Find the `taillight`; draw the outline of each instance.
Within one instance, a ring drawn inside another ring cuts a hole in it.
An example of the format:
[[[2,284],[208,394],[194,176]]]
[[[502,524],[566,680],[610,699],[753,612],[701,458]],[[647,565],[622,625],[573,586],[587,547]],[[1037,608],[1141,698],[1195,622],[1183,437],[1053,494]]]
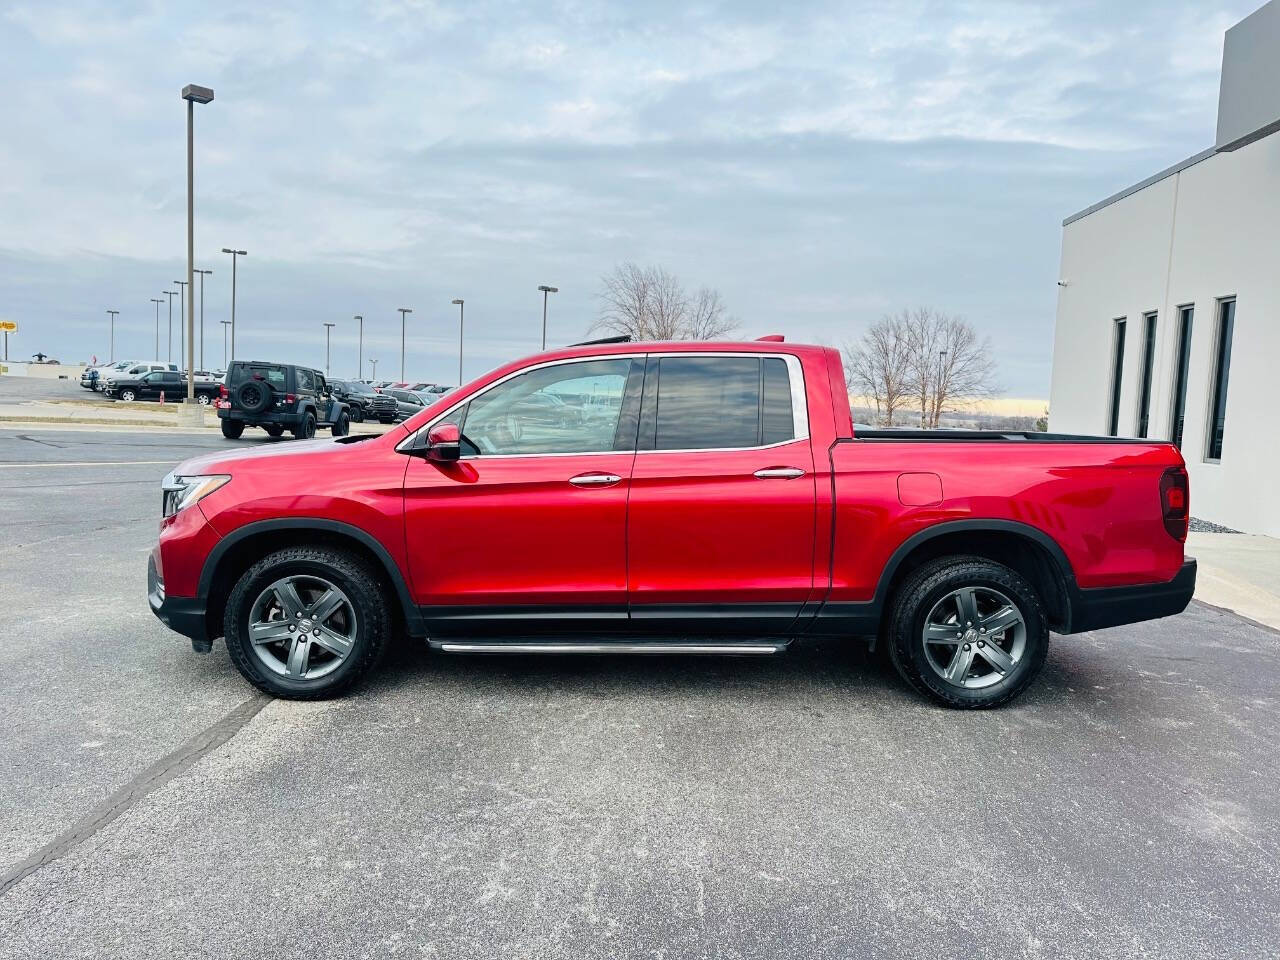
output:
[[[219,384],[219,390],[220,398],[226,400],[229,396],[229,392],[226,384]]]
[[[286,406],[291,406],[295,404],[296,398],[295,394],[290,393],[285,395],[285,402]]]
[[[1185,469],[1181,467],[1170,467],[1163,474],[1159,484],[1162,515],[1165,528],[1171,537],[1180,541],[1185,541],[1188,529],[1189,513],[1189,480]]]

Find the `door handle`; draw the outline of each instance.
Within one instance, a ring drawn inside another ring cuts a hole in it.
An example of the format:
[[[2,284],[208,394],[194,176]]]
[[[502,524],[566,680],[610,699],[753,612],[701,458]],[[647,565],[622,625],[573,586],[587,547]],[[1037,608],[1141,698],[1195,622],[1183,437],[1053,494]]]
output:
[[[773,467],[761,469],[754,472],[754,477],[761,479],[793,479],[798,478],[804,475],[804,471],[800,469],[792,467]]]
[[[596,487],[611,486],[620,482],[621,476],[603,473],[587,473],[569,478],[568,483],[580,487]]]

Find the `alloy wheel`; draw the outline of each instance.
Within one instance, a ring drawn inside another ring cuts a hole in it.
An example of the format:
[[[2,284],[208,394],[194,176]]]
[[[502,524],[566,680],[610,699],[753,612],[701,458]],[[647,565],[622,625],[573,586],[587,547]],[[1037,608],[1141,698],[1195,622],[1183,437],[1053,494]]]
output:
[[[1024,615],[1015,603],[1000,591],[987,587],[963,587],[947,594],[935,603],[924,622],[923,641],[926,659],[934,672],[949,684],[971,689],[979,689],[998,683],[1011,673],[1022,659],[1026,649],[1027,629]]]
[[[293,575],[277,580],[262,591],[252,606],[249,618],[248,635],[254,654],[267,669],[280,676],[299,681],[316,680],[333,672],[347,659],[357,639],[357,625],[354,606],[345,592],[335,584],[321,577],[306,575]]]

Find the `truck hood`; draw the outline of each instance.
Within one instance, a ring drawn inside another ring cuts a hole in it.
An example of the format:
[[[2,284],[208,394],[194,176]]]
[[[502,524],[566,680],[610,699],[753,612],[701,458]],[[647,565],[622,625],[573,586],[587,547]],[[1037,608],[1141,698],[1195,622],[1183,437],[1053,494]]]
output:
[[[367,440],[339,439],[326,438],[303,441],[293,440],[266,444],[253,448],[218,451],[188,459],[175,467],[173,472],[180,476],[219,474],[235,475],[239,470],[253,470],[270,469],[273,464],[280,464],[285,470],[298,466],[298,459],[323,460],[348,456],[367,443],[375,441],[378,437],[370,434]]]

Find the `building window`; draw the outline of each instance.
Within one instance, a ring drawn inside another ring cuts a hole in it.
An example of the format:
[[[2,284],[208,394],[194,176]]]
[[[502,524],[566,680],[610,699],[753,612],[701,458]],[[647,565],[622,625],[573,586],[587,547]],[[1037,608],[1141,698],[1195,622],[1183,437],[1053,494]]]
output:
[[[1236,302],[1233,298],[1218,301],[1218,320],[1215,341],[1215,357],[1209,425],[1205,460],[1219,463],[1222,455],[1228,384]]]
[[[1184,305],[1179,308],[1177,349],[1173,388],[1173,405],[1171,417],[1171,440],[1180,450],[1182,445],[1189,364],[1191,348],[1194,312],[1194,305]]]
[[[1114,320],[1113,327],[1113,352],[1111,396],[1108,418],[1108,436],[1118,436],[1120,404],[1123,369],[1126,322],[1125,317]]]
[[[1157,312],[1150,312],[1143,315],[1143,333],[1142,362],[1137,423],[1137,436],[1144,439],[1148,436],[1153,365],[1154,361],[1157,318]]]

